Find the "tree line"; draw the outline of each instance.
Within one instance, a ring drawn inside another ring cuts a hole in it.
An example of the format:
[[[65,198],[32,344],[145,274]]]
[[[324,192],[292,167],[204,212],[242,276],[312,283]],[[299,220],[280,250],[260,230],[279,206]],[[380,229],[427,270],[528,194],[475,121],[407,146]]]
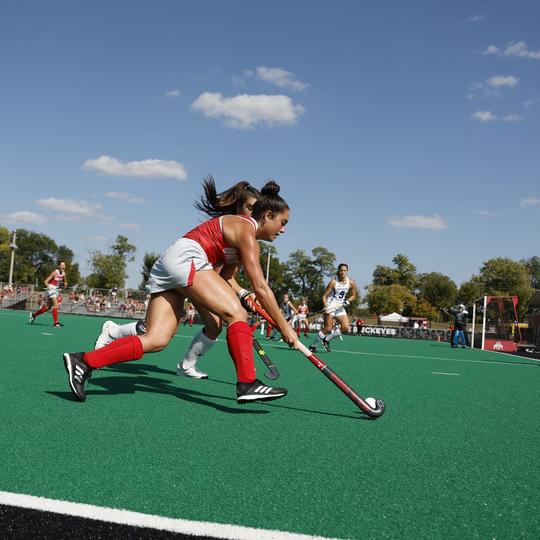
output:
[[[517,261],[503,257],[491,259],[483,263],[478,273],[459,286],[449,277],[438,272],[418,273],[414,264],[404,254],[397,254],[392,260],[392,266],[376,265],[372,275],[372,282],[366,286],[363,296],[352,303],[352,312],[358,315],[374,314],[379,315],[395,312],[408,316],[416,316],[437,319],[440,307],[447,307],[459,302],[467,304],[484,295],[516,295],[520,297],[519,312],[524,314],[527,303],[535,289],[540,289],[540,257],[535,256]],[[126,270],[128,262],[133,261],[136,248],[125,236],[119,234],[107,251],[94,250],[89,253],[90,274],[85,277],[81,276],[78,263],[74,262],[74,252],[66,246],[58,244],[48,236],[24,229],[18,229],[16,259],[13,281],[20,283],[42,283],[61,259],[66,262],[70,284],[98,288],[124,287],[128,276]],[[275,246],[260,241],[261,266],[266,273],[269,256],[268,276],[270,285],[278,299],[287,292],[296,302],[305,297],[312,312],[322,309],[322,297],[327,281],[335,275],[337,263],[335,255],[324,247],[315,247],[310,253],[300,249],[292,252],[284,262],[280,261]],[[0,225],[0,281],[8,281],[10,260],[10,239],[8,229]],[[144,291],[152,266],[160,254],[154,252],[146,252],[143,257],[139,289]],[[250,288],[246,277],[241,270],[236,277],[243,287]],[[362,308],[359,304],[366,304],[368,308]]]

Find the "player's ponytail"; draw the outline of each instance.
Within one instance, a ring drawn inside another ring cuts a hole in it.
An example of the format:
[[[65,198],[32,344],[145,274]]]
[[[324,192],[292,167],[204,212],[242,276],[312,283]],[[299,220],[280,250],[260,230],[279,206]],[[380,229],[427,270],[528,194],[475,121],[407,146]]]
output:
[[[289,206],[282,197],[279,196],[280,186],[274,181],[268,181],[261,189],[261,196],[253,206],[252,217],[258,221],[266,211],[270,211],[274,214],[278,214],[289,210]]]
[[[252,197],[258,199],[260,195],[259,191],[246,181],[241,181],[237,183],[230,188],[218,194],[213,176],[209,176],[203,180],[203,189],[204,193],[199,200],[194,203],[194,206],[200,211],[212,217],[235,214],[238,212],[238,208],[244,204],[248,197]]]

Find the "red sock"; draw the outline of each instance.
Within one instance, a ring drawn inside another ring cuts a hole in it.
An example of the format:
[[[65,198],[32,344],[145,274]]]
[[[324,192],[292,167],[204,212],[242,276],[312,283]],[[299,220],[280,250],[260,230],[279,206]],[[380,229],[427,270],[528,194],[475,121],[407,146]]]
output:
[[[270,337],[271,331],[272,333],[272,328],[270,324],[267,324],[266,332],[266,336],[267,338]]]
[[[118,363],[141,359],[144,353],[143,347],[141,341],[138,336],[128,336],[114,341],[103,348],[93,351],[84,353],[84,359],[89,366],[93,368],[99,368]]]
[[[300,337],[300,327],[298,326],[296,330],[297,330],[297,336]]]
[[[57,308],[53,308],[52,311],[53,321],[55,325],[58,323],[58,310]]]
[[[39,310],[34,313],[33,316],[35,318],[43,313],[45,313],[49,308],[45,306],[42,306]]]
[[[256,376],[252,346],[253,342],[252,332],[248,324],[242,321],[237,321],[228,326],[226,338],[229,351],[236,368],[238,382],[243,382],[248,383],[254,381]]]

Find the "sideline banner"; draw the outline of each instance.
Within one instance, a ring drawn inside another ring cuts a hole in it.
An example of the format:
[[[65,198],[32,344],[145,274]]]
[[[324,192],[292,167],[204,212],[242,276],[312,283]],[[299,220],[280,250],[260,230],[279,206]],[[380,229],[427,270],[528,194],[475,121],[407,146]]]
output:
[[[374,325],[363,325],[360,329],[360,335],[375,337],[387,337],[394,338],[417,339],[440,341],[450,341],[451,331],[449,330],[442,330],[402,327],[389,327]]]

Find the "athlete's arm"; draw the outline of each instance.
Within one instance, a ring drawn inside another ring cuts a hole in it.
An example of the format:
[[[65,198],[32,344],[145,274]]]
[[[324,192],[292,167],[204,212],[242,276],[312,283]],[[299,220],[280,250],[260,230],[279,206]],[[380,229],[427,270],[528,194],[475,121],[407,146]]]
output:
[[[278,305],[274,295],[267,283],[260,265],[260,250],[251,223],[244,220],[238,221],[224,223],[224,235],[226,235],[226,239],[240,251],[242,263],[251,284],[258,300],[274,321],[281,334],[286,342],[292,344],[296,343],[297,339],[296,333],[292,329],[286,320]]]
[[[50,274],[44,281],[45,286],[47,286],[48,288],[49,283],[53,278],[55,274],[55,271],[54,271],[50,273]]]
[[[333,278],[328,284],[323,294],[322,298],[323,306],[325,306],[327,302],[327,298],[330,293],[334,287],[335,285],[335,278]]]

